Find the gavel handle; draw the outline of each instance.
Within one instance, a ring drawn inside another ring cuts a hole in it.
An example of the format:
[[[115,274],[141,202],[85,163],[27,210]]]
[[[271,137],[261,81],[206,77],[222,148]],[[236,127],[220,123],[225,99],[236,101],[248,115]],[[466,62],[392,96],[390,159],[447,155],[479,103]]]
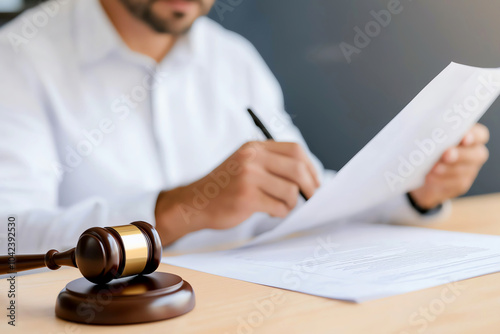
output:
[[[74,248],[59,254],[58,250],[51,250],[44,255],[24,255],[4,256],[0,256],[0,275],[14,273],[22,271],[46,267],[52,270],[58,269],[63,266],[77,267],[75,259],[75,250]]]

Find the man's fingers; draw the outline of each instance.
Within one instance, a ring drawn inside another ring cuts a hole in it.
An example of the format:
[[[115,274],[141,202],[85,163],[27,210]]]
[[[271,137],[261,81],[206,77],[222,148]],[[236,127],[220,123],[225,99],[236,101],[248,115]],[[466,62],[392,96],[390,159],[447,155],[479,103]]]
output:
[[[459,156],[459,149],[458,147],[454,147],[445,151],[441,158],[440,162],[446,164],[453,164],[457,162],[458,162]]]
[[[469,133],[472,134],[473,138],[474,139],[473,144],[479,145],[483,145],[488,143],[490,139],[490,134],[489,130],[485,125],[477,123],[474,127],[473,127]]]
[[[464,137],[460,143],[460,146],[469,146],[474,145],[475,141],[476,140],[474,135],[472,132],[468,132]]]
[[[477,124],[465,135],[460,144],[462,146],[469,146],[478,145],[482,144],[483,145],[488,143],[490,139],[490,133],[487,127],[482,124]]]
[[[297,204],[299,192],[299,187],[298,185],[279,176],[269,173],[265,170],[262,170],[262,173],[259,173],[257,182],[260,190],[278,200],[286,204],[289,209],[293,209]]]
[[[464,194],[469,190],[477,176],[482,166],[489,159],[489,152],[485,144],[489,141],[490,137],[489,131],[484,125],[476,124],[464,137],[458,146],[450,148],[444,153],[439,161],[426,176],[425,185],[413,193],[419,193],[420,201],[425,205],[438,203]]]
[[[426,186],[436,189],[435,191],[441,192],[444,198],[452,198],[461,195],[465,193],[469,190],[478,174],[479,170],[470,168],[470,169],[464,172],[464,174],[457,176],[450,173],[444,175],[440,175],[432,173],[426,176]]]
[[[283,155],[276,154],[272,152],[268,152],[263,156],[264,160],[264,168],[271,173],[287,180],[297,185],[304,193],[309,198],[314,195],[317,188],[317,183],[306,164],[302,161],[293,159]]]
[[[257,200],[256,209],[255,207],[256,212],[263,212],[268,214],[273,217],[285,218],[291,210],[283,201],[279,200],[274,197],[263,191],[260,191]]]
[[[476,166],[468,164],[459,164],[453,165],[441,164],[437,164],[433,169],[429,175],[434,176],[437,178],[458,178],[472,174],[478,170]]]
[[[265,148],[269,151],[278,154],[287,156],[294,159],[302,161],[306,166],[310,173],[317,187],[320,185],[318,175],[316,170],[313,164],[306,153],[300,145],[296,143],[268,141],[267,141],[263,143]]]
[[[434,168],[440,168],[439,165],[442,164],[446,164],[450,165],[457,164],[461,164],[482,165],[488,160],[489,156],[489,152],[485,145],[476,145],[475,146],[465,147],[455,147],[448,150],[444,153],[440,161]]]

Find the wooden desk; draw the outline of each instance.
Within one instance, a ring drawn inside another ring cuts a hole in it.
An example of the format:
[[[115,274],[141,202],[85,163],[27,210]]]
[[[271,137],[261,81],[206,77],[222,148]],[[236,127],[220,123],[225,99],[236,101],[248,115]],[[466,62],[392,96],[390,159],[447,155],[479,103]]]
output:
[[[360,304],[356,304],[326,299],[249,283],[162,264],[160,270],[179,274],[193,285],[197,298],[197,306],[191,313],[171,320],[147,324],[116,327],[77,325],[57,319],[53,314],[56,296],[66,283],[79,276],[77,269],[68,269],[52,272],[18,277],[17,298],[18,313],[16,331],[6,324],[5,309],[7,305],[6,280],[0,281],[0,304],[1,312],[0,333],[149,333],[241,333],[245,334],[256,333],[399,333],[500,333],[500,274],[493,274],[460,282],[452,286],[442,286]],[[456,200],[455,204],[452,218],[431,227],[438,229],[500,235],[500,194]],[[279,303],[268,303],[274,293],[281,293]],[[258,304],[274,305],[263,311],[259,308]]]

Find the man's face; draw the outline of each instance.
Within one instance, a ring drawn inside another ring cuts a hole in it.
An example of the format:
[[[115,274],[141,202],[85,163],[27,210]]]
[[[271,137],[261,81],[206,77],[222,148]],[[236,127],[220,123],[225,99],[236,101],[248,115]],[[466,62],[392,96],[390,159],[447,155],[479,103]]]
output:
[[[166,33],[175,35],[179,35],[185,33],[199,16],[207,15],[216,0],[120,0],[133,15],[147,24],[154,30],[160,33]]]

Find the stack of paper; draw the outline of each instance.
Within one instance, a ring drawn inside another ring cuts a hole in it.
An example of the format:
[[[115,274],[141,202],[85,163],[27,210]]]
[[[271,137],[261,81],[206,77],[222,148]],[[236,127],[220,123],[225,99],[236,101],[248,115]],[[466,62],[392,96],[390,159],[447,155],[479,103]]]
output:
[[[355,223],[344,225],[334,225],[310,235],[283,241],[239,249],[209,253],[188,255],[163,259],[166,263],[227,277],[325,297],[359,302],[417,290],[495,272],[500,270],[500,237],[441,231],[413,227]]]

